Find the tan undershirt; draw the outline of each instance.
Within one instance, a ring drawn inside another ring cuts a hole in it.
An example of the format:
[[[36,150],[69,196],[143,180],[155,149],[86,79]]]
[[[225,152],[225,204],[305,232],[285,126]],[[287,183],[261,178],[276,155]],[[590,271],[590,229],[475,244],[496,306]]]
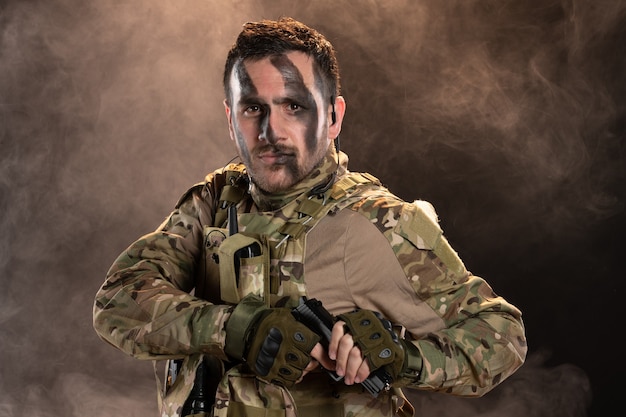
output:
[[[309,298],[318,298],[328,310],[335,315],[350,311],[357,307],[377,311],[394,323],[403,325],[416,338],[445,327],[443,322],[426,303],[419,299],[415,291],[410,284],[387,239],[366,217],[349,209],[345,209],[334,215],[325,216],[307,236],[305,252],[305,281]]]

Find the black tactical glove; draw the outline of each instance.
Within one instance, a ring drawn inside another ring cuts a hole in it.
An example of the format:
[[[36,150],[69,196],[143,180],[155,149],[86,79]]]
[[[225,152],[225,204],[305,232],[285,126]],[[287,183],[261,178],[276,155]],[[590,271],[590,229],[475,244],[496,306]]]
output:
[[[380,313],[368,310],[359,309],[348,313],[339,315],[337,319],[344,322],[355,343],[361,350],[363,357],[367,359],[371,373],[383,367],[391,377],[392,381],[397,382],[401,379],[406,383],[415,381],[419,375],[422,365],[421,357],[418,349],[411,343],[399,338],[393,330],[391,322],[383,317]]]
[[[268,308],[262,299],[254,295],[250,295],[241,300],[232,313],[226,324],[226,334],[225,351],[232,358],[238,360],[246,360],[253,372],[266,381],[290,388],[302,376],[304,368],[308,365],[311,360],[310,353],[315,345],[320,341],[320,337],[294,318],[289,308]]]

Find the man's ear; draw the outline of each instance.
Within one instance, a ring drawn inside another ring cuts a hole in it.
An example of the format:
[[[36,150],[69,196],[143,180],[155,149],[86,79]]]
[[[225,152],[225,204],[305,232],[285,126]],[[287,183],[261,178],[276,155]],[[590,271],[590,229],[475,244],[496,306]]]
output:
[[[224,105],[226,116],[227,117],[229,133],[231,140],[235,140],[234,132],[232,122],[232,116],[231,109],[230,107],[227,99],[224,99],[223,103]]]
[[[334,105],[331,104],[329,107],[329,117],[328,119],[329,123],[328,134],[330,139],[334,139],[339,136],[341,129],[343,119],[345,114],[346,108],[346,104],[345,99],[341,96],[337,96],[334,100]]]

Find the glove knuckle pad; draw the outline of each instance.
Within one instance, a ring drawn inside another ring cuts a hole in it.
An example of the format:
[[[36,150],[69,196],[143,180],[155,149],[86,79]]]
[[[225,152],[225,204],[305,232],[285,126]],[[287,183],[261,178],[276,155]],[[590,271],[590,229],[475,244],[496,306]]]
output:
[[[248,361],[252,366],[257,375],[261,376],[274,383],[288,387],[292,386],[299,379],[310,360],[310,352],[321,338],[296,320],[287,309],[276,308],[264,317],[258,325],[254,336],[250,343],[250,347],[248,355]]]
[[[402,347],[399,343],[397,337],[392,329],[391,322],[383,317],[380,313],[367,310],[355,310],[355,311],[338,316],[338,318],[345,322],[347,327],[353,338],[355,344],[357,344],[361,350],[362,355],[368,360],[371,370],[374,370],[384,366],[396,363],[403,360],[403,356]]]

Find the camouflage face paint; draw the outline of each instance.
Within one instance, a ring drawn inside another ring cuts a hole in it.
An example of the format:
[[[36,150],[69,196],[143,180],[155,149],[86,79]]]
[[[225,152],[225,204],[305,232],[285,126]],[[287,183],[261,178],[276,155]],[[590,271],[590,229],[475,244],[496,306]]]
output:
[[[231,124],[233,136],[239,150],[240,157],[248,169],[251,179],[262,189],[269,192],[283,191],[304,178],[324,159],[328,145],[327,134],[321,109],[325,101],[323,91],[319,87],[324,84],[311,59],[299,51],[282,55],[272,56],[258,60],[240,62],[234,67],[231,85]]]
[[[308,152],[314,153],[318,144],[317,132],[318,118],[318,107],[312,92],[308,89],[305,83],[301,72],[285,54],[271,57],[270,61],[274,66],[282,75],[285,84],[285,88],[289,96],[293,97],[295,102],[305,107],[308,111],[299,113],[299,118],[306,127],[305,141]]]
[[[239,61],[235,66],[234,71],[236,75],[235,79],[238,81],[240,89],[240,96],[243,97],[256,96],[258,92],[245,68],[243,61]],[[233,127],[242,159],[247,166],[251,166],[251,158],[250,151],[246,145],[245,137],[244,137],[238,124],[238,117],[233,117]],[[234,102],[233,92],[231,88],[231,101],[234,109],[238,108],[238,103]]]

